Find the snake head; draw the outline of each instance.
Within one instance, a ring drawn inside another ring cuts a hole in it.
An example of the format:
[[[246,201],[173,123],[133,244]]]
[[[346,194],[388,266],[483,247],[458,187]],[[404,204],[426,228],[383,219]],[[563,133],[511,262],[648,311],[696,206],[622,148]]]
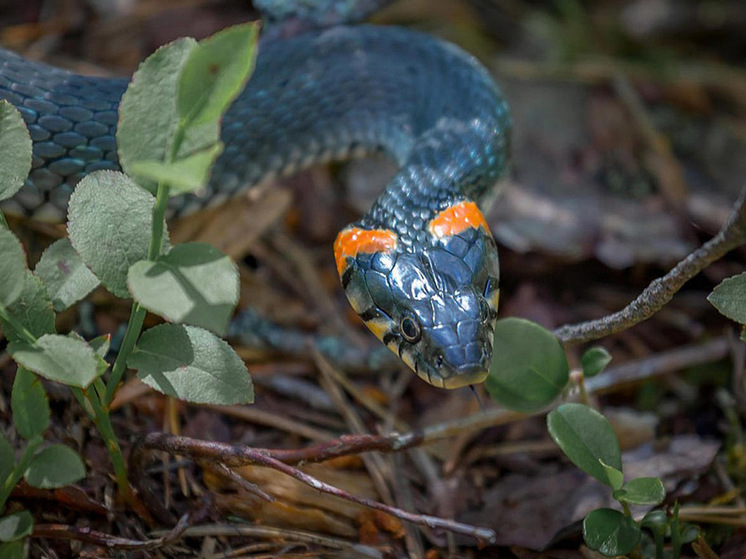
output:
[[[372,332],[421,378],[432,385],[450,389],[483,382],[488,374],[492,353],[492,338],[497,314],[499,269],[497,250],[494,240],[486,229],[481,227],[469,227],[451,235],[435,239],[428,246],[412,252],[398,250],[395,243],[381,241],[387,232],[358,230],[358,240],[365,239],[361,249],[353,254],[344,253],[339,271],[347,298]],[[339,238],[336,246],[339,266],[341,251]]]

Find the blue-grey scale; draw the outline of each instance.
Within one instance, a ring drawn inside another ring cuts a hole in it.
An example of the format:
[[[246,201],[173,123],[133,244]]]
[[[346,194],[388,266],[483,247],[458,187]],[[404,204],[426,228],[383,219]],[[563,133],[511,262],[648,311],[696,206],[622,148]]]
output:
[[[220,202],[270,177],[350,155],[383,150],[399,164],[400,169],[368,212],[353,226],[365,230],[387,230],[396,235],[396,249],[385,254],[361,252],[349,260],[342,278],[347,296],[369,325],[374,318],[380,331],[385,320],[383,341],[425,380],[437,386],[452,388],[484,380],[491,356],[498,276],[497,251],[491,236],[483,227],[472,227],[446,238],[435,237],[426,225],[443,211],[462,201],[484,202],[507,167],[510,125],[507,103],[490,75],[475,58],[451,44],[417,32],[393,27],[354,25],[307,32],[292,38],[261,41],[255,72],[224,118],[221,137],[226,147],[203,194],[174,197],[170,206],[171,216],[181,216]],[[28,60],[0,49],[0,96],[19,108],[34,140],[32,170],[24,187],[3,209],[37,219],[63,221],[69,197],[80,178],[97,169],[119,169],[116,150],[117,107],[128,80],[82,76]]]

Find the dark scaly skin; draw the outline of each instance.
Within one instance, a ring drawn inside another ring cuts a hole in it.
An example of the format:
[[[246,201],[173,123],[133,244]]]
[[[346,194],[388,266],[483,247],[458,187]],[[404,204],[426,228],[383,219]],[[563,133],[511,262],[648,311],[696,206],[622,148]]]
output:
[[[222,136],[226,149],[214,168],[212,179],[204,194],[174,198],[171,213],[177,217],[218,203],[271,176],[290,173],[315,163],[383,149],[399,163],[400,170],[356,228],[389,230],[397,236],[396,250],[384,255],[361,252],[347,261],[343,282],[348,297],[366,322],[377,319],[380,337],[428,382],[450,388],[483,380],[490,360],[498,273],[495,243],[484,228],[467,228],[453,238],[435,239],[426,226],[442,211],[463,200],[482,202],[506,168],[509,126],[508,106],[490,76],[472,57],[450,44],[404,29],[362,25],[307,32],[298,37],[261,43],[256,69],[248,86],[224,117]],[[0,50],[0,96],[20,108],[34,140],[33,170],[27,184],[5,209],[35,218],[63,221],[70,193],[81,176],[96,169],[118,169],[115,147],[116,108],[127,83],[123,80],[84,77],[27,61],[10,52]],[[404,341],[399,330],[404,316],[414,317],[421,328],[420,339],[414,343]]]

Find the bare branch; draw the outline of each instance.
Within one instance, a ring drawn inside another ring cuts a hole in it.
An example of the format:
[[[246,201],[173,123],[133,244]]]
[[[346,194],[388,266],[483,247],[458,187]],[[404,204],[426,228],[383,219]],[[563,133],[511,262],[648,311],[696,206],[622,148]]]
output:
[[[741,194],[728,219],[716,236],[682,260],[667,274],[655,280],[633,301],[622,310],[599,319],[561,327],[553,332],[565,346],[586,342],[619,332],[649,318],[669,302],[685,283],[705,268],[729,252],[746,242],[746,188]]]

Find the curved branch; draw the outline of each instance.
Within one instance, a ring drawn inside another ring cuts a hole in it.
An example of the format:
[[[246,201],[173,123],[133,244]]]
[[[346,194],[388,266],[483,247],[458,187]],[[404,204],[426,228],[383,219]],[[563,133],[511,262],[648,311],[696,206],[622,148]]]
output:
[[[686,282],[727,253],[746,242],[746,188],[739,197],[729,217],[717,235],[678,263],[668,274],[654,280],[650,284],[639,296],[620,311],[598,319],[558,328],[553,332],[565,346],[590,341],[625,330],[638,323],[648,319],[670,301]]]

